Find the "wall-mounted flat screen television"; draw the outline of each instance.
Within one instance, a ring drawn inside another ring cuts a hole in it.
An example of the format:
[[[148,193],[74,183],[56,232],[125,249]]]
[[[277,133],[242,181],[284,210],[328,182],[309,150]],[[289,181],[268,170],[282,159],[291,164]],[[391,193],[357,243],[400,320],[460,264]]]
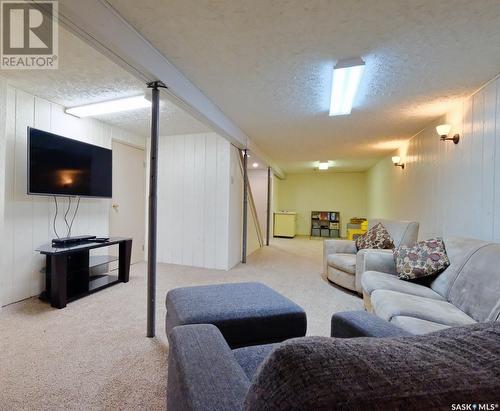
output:
[[[35,195],[95,197],[112,198],[112,150],[64,137],[34,128],[28,127],[28,194]]]

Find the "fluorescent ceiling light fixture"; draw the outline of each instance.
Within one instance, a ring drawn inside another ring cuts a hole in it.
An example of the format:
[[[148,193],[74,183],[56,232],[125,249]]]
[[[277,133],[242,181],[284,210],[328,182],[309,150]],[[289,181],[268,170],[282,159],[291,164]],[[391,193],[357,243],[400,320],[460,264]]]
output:
[[[259,164],[255,162],[255,163],[252,164],[253,168],[257,168],[259,165]]]
[[[343,60],[338,62],[333,71],[330,107],[329,115],[331,116],[351,114],[353,102],[363,73],[365,64],[361,58],[357,58],[355,59]]]
[[[65,112],[78,117],[87,117],[100,115],[132,110],[149,107],[151,106],[151,102],[147,100],[144,96],[133,96],[135,97],[130,97],[97,103],[79,106],[66,109]]]
[[[328,170],[329,166],[329,163],[327,162],[319,162],[318,167],[319,170]]]

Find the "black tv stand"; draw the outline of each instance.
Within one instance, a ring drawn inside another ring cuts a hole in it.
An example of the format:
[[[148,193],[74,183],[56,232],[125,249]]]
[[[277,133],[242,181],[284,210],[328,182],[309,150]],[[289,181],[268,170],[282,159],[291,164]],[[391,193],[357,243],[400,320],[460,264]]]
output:
[[[129,282],[129,277],[132,243],[132,238],[111,237],[105,242],[94,242],[93,238],[64,246],[57,246],[51,243],[39,247],[36,251],[46,256],[46,290],[40,295],[40,299],[49,301],[53,307],[64,308],[67,303],[95,292],[120,282]],[[107,246],[118,245],[119,251],[118,257],[106,256],[90,256],[90,250]],[[104,266],[114,261],[118,261],[118,274],[105,273],[92,274],[92,269],[100,266]]]

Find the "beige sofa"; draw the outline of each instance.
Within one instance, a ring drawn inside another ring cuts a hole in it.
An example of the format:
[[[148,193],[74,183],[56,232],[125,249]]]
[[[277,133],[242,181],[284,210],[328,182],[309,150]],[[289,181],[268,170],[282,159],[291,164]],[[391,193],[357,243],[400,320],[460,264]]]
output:
[[[413,334],[422,334],[450,327],[488,321],[500,321],[500,244],[471,239],[451,237],[443,239],[451,265],[435,278],[432,278],[425,284],[401,280],[397,277],[393,255],[371,249],[364,258],[366,272],[361,274],[361,279],[365,304],[367,310]]]
[[[358,251],[353,240],[324,240],[323,262],[325,274],[330,281],[345,288],[362,293],[361,278],[361,274],[366,270],[364,266],[364,256],[368,250],[362,250]],[[387,230],[393,239],[396,247],[403,245],[412,245],[417,241],[418,235],[419,223],[412,221],[399,221],[380,219],[374,219],[369,221],[369,229],[380,222]],[[383,251],[392,257],[392,250]]]

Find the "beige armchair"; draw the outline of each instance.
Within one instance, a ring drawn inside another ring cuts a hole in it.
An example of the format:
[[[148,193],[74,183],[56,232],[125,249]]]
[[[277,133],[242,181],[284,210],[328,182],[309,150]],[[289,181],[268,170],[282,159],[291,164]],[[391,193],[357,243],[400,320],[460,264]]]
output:
[[[365,263],[365,256],[369,250],[361,250],[358,252],[354,241],[348,240],[324,240],[323,262],[325,274],[330,281],[345,288],[362,293],[361,278],[361,274],[365,271],[364,267]],[[374,219],[369,221],[369,229],[378,223],[382,223],[393,239],[395,247],[402,245],[412,245],[417,241],[418,237],[419,223],[412,221],[400,221],[380,219]],[[392,253],[392,250],[377,250],[383,253]],[[384,267],[388,270],[393,270],[393,267]],[[383,263],[384,259],[379,260]]]

